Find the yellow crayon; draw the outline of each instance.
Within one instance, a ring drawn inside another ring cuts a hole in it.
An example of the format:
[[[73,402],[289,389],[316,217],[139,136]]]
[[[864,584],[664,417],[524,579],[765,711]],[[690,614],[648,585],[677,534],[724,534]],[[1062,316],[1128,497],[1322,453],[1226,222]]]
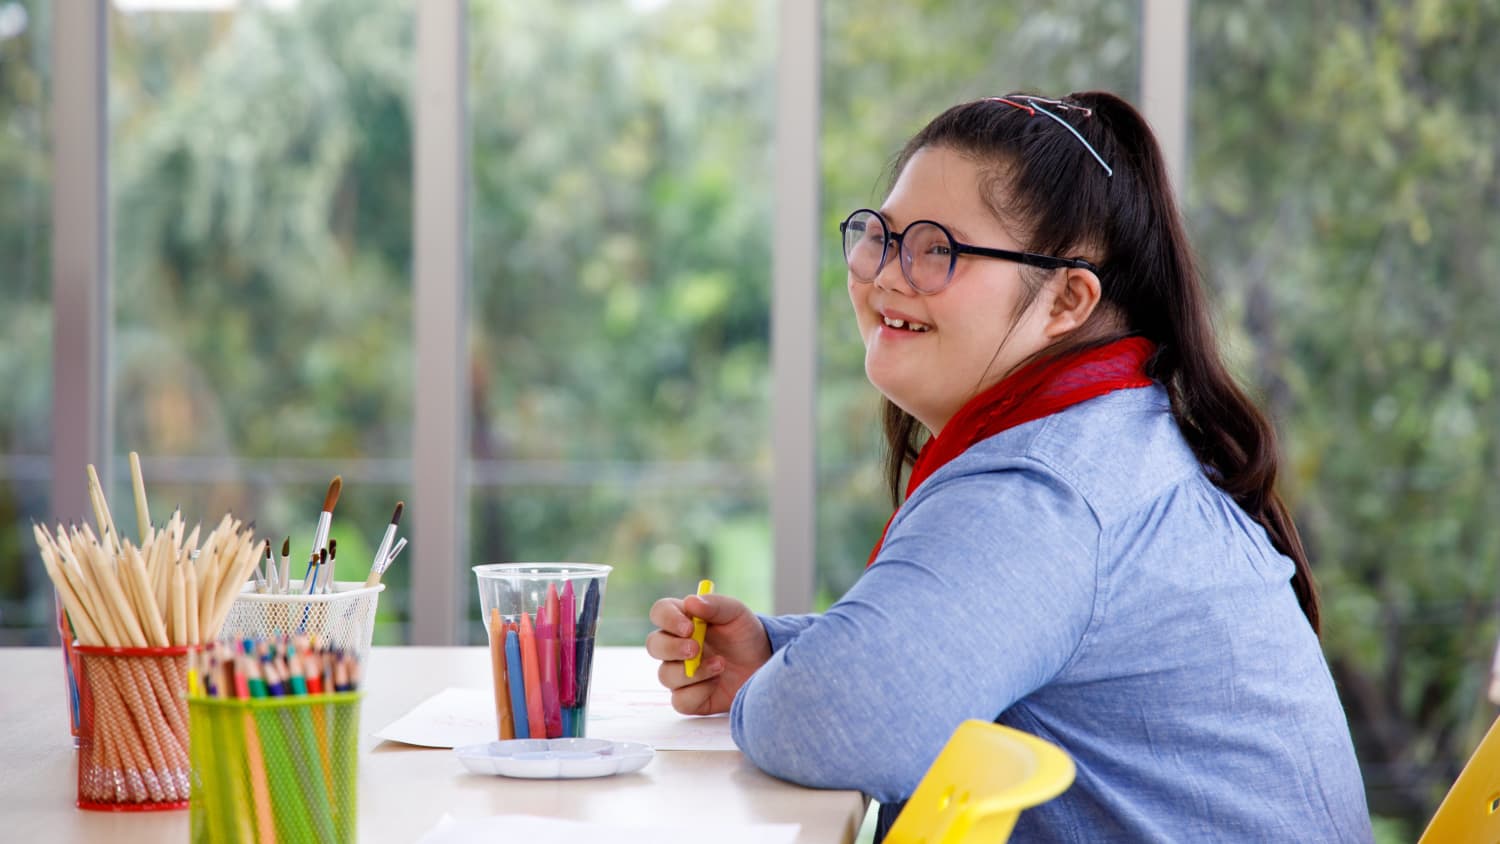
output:
[[[693,625],[692,639],[697,643],[698,648],[694,655],[685,661],[686,677],[692,678],[701,662],[703,644],[706,631],[706,622],[700,618],[694,618]],[[698,586],[697,595],[702,596],[710,594],[715,586],[711,580],[703,579]]]

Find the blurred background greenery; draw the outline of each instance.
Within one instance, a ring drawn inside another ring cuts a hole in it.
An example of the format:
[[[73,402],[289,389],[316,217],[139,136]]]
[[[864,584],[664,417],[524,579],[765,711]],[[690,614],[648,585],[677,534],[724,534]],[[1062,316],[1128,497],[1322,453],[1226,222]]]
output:
[[[1325,593],[1325,646],[1349,714],[1381,837],[1411,841],[1495,713],[1483,694],[1496,637],[1498,400],[1500,298],[1490,273],[1500,264],[1500,85],[1486,49],[1500,40],[1500,5],[1480,0],[1284,3],[1199,0],[1190,4],[1189,156],[1182,197],[1234,368],[1274,416],[1288,459],[1284,482]],[[769,334],[776,3],[715,0],[472,1],[468,16],[470,312],[470,563],[514,559],[592,559],[614,563],[603,635],[613,643],[639,642],[650,600],[687,593],[701,575],[760,607],[771,597]],[[115,341],[111,375],[117,453],[142,452],[157,511],[180,503],[192,520],[233,510],[304,546],[330,476],[346,478],[333,534],[354,569],[410,486],[412,411],[412,0],[284,0],[196,12],[142,11],[139,1],[110,7],[108,73]],[[1136,3],[1064,0],[1040,8],[1006,0],[823,0],[816,595],[825,607],[856,578],[885,517],[875,405],[846,301],[834,226],[852,207],[879,202],[890,155],[931,116],[957,100],[1025,88],[1052,94],[1102,87],[1138,99],[1141,11]],[[48,516],[51,386],[49,67],[52,0],[0,0],[0,419],[0,645],[46,642],[53,608],[27,522]],[[406,640],[406,568],[397,564],[383,600],[377,642]]]

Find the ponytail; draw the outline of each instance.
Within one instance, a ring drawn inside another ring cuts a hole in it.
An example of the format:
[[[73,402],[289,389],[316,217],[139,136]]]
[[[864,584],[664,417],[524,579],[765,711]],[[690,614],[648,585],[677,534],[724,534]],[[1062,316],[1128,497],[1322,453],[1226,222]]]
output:
[[[1222,361],[1198,270],[1181,219],[1160,150],[1144,118],[1132,106],[1111,94],[1079,94],[1077,99],[1092,107],[1117,144],[1119,160],[1134,166],[1121,167],[1122,184],[1110,186],[1128,213],[1117,213],[1107,225],[1111,241],[1107,271],[1131,297],[1125,304],[1129,321],[1158,343],[1159,352],[1147,372],[1166,387],[1177,422],[1196,456],[1214,482],[1265,530],[1274,547],[1295,563],[1292,586],[1303,611],[1315,632],[1321,632],[1320,601],[1302,539],[1276,487],[1280,461],[1275,431],[1265,416],[1237,385]]]

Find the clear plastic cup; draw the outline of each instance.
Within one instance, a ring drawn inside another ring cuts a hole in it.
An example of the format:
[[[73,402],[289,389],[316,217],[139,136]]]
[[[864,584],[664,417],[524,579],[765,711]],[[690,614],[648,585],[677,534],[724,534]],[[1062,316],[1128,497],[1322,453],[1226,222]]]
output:
[[[475,566],[484,625],[492,634],[497,714],[501,736],[520,738],[584,737],[597,626],[611,566],[586,563],[500,563]],[[510,720],[509,736],[503,725]]]

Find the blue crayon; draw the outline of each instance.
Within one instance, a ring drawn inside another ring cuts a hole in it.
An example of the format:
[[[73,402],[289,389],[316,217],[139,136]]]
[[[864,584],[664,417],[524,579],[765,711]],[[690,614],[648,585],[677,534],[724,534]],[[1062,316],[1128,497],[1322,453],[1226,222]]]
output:
[[[517,666],[517,669],[508,671],[508,678],[511,709],[515,738],[520,739],[530,738],[523,673],[519,668],[521,661],[518,636],[516,630],[506,630],[505,649],[506,662],[508,666]]]
[[[580,710],[586,705],[600,601],[598,580],[591,578],[586,591],[576,630],[576,650],[577,692],[575,702]]]

